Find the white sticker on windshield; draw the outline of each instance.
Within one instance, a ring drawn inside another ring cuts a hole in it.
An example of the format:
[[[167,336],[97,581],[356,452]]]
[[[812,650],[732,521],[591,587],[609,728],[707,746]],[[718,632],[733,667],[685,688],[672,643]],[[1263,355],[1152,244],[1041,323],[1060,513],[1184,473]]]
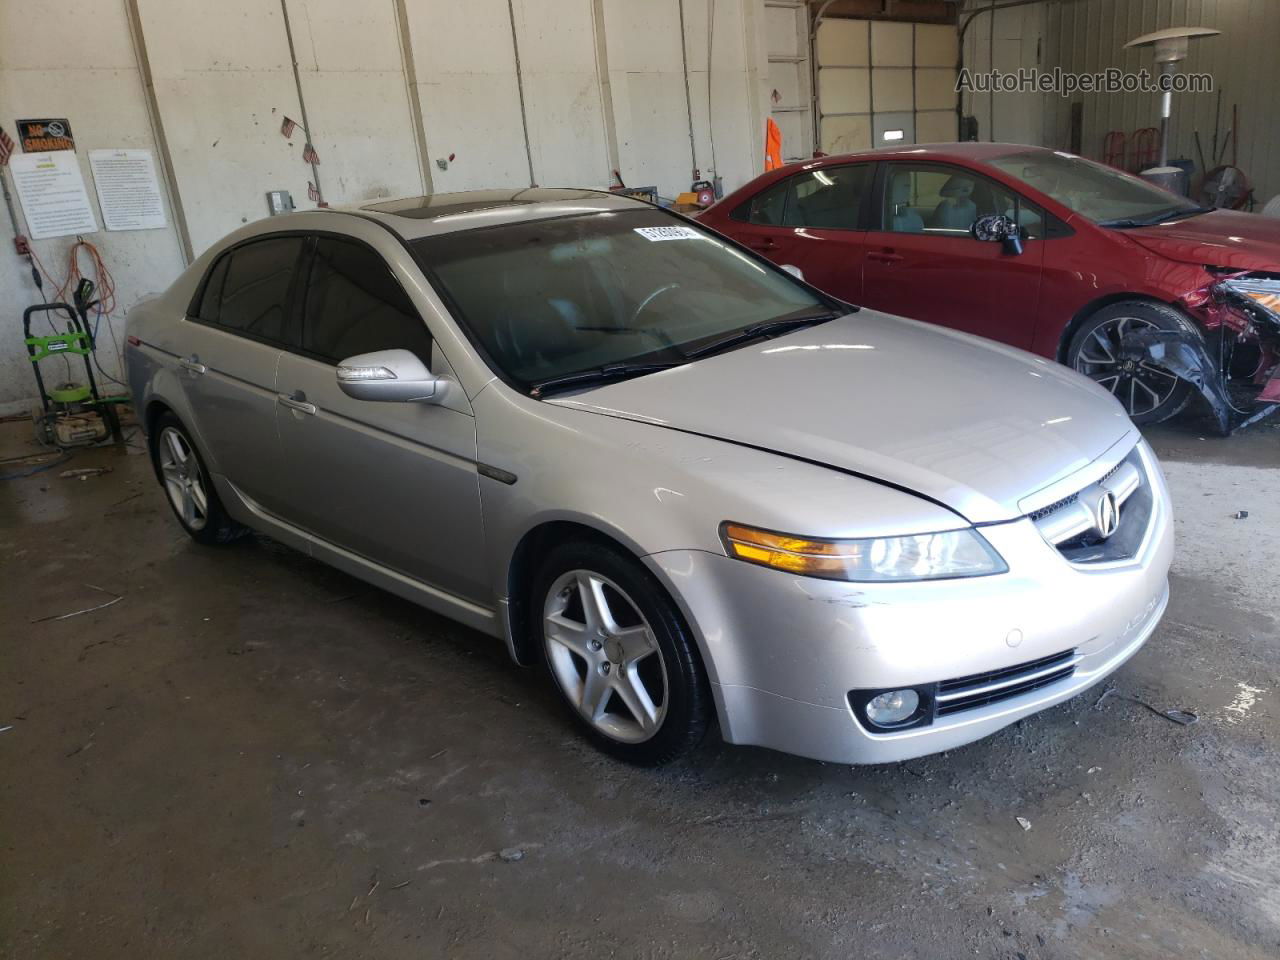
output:
[[[643,236],[650,241],[659,241],[681,239],[696,239],[701,236],[696,230],[685,226],[663,226],[659,227],[652,227],[634,228],[635,232]]]

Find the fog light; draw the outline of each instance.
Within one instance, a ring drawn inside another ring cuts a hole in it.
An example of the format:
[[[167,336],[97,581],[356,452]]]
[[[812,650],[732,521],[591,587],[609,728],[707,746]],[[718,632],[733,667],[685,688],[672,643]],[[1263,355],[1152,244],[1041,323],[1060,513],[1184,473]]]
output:
[[[919,707],[919,696],[914,689],[903,689],[881,693],[869,700],[864,708],[867,719],[873,724],[884,727],[899,724],[913,716]]]

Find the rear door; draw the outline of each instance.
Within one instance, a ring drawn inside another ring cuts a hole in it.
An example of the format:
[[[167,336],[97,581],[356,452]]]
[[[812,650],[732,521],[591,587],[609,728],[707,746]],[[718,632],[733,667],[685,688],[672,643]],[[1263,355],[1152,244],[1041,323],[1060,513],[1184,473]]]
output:
[[[790,249],[791,229],[785,225],[784,218],[789,180],[782,180],[773,184],[740,205],[729,214],[730,224],[727,231],[735,240],[778,263],[790,262],[779,258],[781,254]]]
[[[857,302],[861,292],[861,265],[866,227],[874,215],[873,203],[874,163],[829,166],[801,172],[770,186],[730,213],[730,236],[778,264],[799,267],[807,281],[844,300]]]
[[[867,234],[861,303],[869,307],[969,332],[1027,349],[1032,346],[1041,280],[1044,216],[1038,208],[1000,184],[968,168],[941,164],[894,162],[881,165],[879,219]],[[995,214],[1017,216],[1027,232],[1022,255],[1008,254],[1002,244],[973,240],[968,229],[977,217]]]
[[[874,219],[874,162],[824,167],[797,174],[789,179],[784,222],[790,229],[789,247],[785,251],[785,258],[773,257],[777,262],[794,264],[800,268],[808,282],[846,302],[861,302],[863,259],[868,224]]]
[[[193,425],[214,470],[247,496],[274,512],[283,505],[279,453],[275,424],[275,375],[283,344],[290,338],[289,298],[297,277],[304,238],[296,235],[275,235],[238,244],[215,261],[192,304],[184,339],[189,352],[180,357],[180,373],[196,421]]]
[[[454,380],[440,404],[359,401],[345,395],[336,384],[335,366],[346,357],[397,347],[415,352],[436,375],[452,376],[447,361],[435,346],[427,326],[379,252],[362,242],[335,234],[312,239],[309,271],[299,289],[301,325],[299,341],[281,356],[277,381],[276,416],[290,501],[288,519],[320,538],[412,578],[474,601],[489,597],[484,574],[475,421],[463,391]]]

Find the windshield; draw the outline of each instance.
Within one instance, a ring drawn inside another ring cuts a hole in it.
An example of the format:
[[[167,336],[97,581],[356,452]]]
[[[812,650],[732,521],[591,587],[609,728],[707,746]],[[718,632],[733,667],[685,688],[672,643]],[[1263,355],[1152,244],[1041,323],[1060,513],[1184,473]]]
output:
[[[698,347],[755,324],[808,311],[830,311],[833,307],[780,270],[763,265],[715,235],[656,209],[587,214],[444,234],[413,241],[414,251],[460,322],[506,378],[521,387],[612,364],[681,362]]]
[[[1100,224],[1130,226],[1199,213],[1201,208],[1187,200],[1118,170],[1069,154],[1044,151],[1030,151],[997,157],[988,161],[990,165],[1021,180],[1072,210]]]

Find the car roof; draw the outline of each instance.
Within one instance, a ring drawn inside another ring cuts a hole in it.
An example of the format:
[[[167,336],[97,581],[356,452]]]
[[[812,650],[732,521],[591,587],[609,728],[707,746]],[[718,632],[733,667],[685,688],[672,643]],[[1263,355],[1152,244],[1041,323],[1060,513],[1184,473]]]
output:
[[[368,203],[360,206],[332,208],[336,212],[360,215],[377,220],[407,240],[489,226],[624,209],[652,209],[652,205],[627,196],[598,190],[532,187],[534,188],[479,190],[434,194]]]
[[[835,155],[793,163],[782,169],[790,171],[862,160],[904,160],[969,163],[986,161],[996,157],[1017,153],[1033,152],[1048,153],[1052,151],[1047,148],[1022,144],[973,141],[924,144],[913,144]]]

